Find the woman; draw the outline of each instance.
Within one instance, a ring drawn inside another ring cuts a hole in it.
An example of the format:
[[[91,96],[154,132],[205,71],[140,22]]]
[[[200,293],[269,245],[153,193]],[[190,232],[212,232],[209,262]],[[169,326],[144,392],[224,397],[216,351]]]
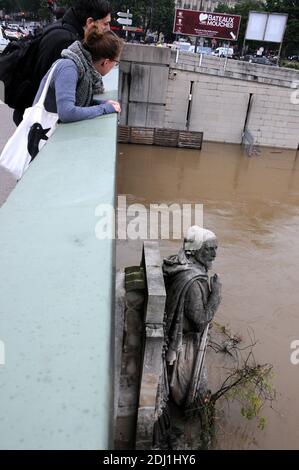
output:
[[[58,113],[60,121],[65,123],[88,119],[105,114],[120,112],[120,106],[118,102],[112,100],[104,101],[94,100],[92,95],[104,92],[104,88],[102,78],[115,66],[119,64],[119,57],[123,46],[121,40],[111,31],[100,33],[95,29],[87,33],[82,43],[79,41],[74,42],[68,49],[64,49],[61,54],[62,58],[54,64],[55,68],[53,75],[45,102],[45,109],[50,112]],[[49,72],[48,72],[42,81],[34,101],[34,105],[40,96],[47,77]]]

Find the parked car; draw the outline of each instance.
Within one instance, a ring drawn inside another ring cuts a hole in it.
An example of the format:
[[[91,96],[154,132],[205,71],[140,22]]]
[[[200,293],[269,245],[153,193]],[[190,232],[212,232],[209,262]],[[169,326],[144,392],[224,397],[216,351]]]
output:
[[[197,53],[202,54],[212,55],[212,48],[210,47],[202,46],[198,46],[197,51]]]
[[[299,55],[291,55],[293,56],[289,56],[288,59],[290,61],[299,61]]]
[[[18,31],[19,29],[19,25],[17,24],[10,23],[6,26],[10,29],[14,29]]]
[[[21,32],[20,32],[15,29],[13,29],[5,28],[4,33],[6,37],[13,40],[21,38],[23,36]]]
[[[240,60],[248,62],[252,60],[255,56],[251,54],[247,54],[243,56],[240,56]]]
[[[245,61],[251,63],[259,64],[264,65],[268,65],[273,66],[277,64],[265,56],[259,56],[247,54],[247,55],[240,57],[240,60]]]
[[[172,47],[173,49],[182,51],[187,52],[194,52],[194,46],[192,46],[190,42],[184,41],[174,41],[172,45]]]
[[[271,60],[264,56],[258,57],[256,56],[249,60],[250,63],[254,63],[257,64],[273,66],[276,65]]]
[[[218,47],[213,53],[213,55],[220,57],[233,57],[234,52],[233,48],[223,47]]]
[[[4,37],[3,32],[1,26],[0,29],[0,52],[1,54],[6,47],[10,41]]]

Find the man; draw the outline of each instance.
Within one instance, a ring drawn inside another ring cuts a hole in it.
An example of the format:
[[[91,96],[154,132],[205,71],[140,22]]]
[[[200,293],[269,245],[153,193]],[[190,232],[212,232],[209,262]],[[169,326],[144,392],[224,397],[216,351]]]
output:
[[[164,260],[163,269],[167,294],[166,309],[166,332],[168,343],[166,359],[170,373],[170,390],[173,400],[180,406],[187,408],[194,406],[206,391],[207,385],[205,381],[204,355],[202,349],[206,341],[209,324],[213,318],[221,300],[221,284],[216,273],[209,281],[208,272],[216,255],[218,245],[215,233],[193,225],[188,231],[183,247],[178,254]]]
[[[95,27],[100,33],[110,29],[111,13],[111,7],[109,2],[105,0],[77,0],[74,7],[68,9],[60,20],[46,28],[44,32],[44,36],[39,43],[38,57],[34,71],[34,91],[36,92],[40,82],[51,66],[60,56],[62,50],[70,46],[74,41],[83,39],[85,32]],[[24,109],[15,109],[13,119],[17,126],[22,121]],[[35,96],[33,92],[32,103]]]

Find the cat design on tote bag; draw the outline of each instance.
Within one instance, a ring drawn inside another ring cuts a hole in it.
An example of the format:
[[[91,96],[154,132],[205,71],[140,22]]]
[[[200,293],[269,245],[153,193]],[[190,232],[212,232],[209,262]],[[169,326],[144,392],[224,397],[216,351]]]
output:
[[[42,128],[41,124],[37,123],[34,123],[31,127],[28,136],[27,147],[28,153],[29,153],[31,157],[31,161],[35,158],[39,151],[39,147],[40,141],[41,139],[46,141],[48,138],[47,133],[51,130],[50,128],[44,129]]]
[[[51,69],[40,97],[37,103],[31,107],[26,109],[23,120],[8,141],[3,150],[0,157],[0,165],[12,174],[19,180],[27,169],[30,163],[36,156],[56,129],[58,120],[58,114],[46,111],[44,107],[44,103],[57,62],[51,67]]]

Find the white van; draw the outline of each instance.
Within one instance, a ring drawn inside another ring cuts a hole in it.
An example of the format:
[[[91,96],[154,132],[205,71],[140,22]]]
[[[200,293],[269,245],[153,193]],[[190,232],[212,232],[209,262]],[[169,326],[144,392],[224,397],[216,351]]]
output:
[[[233,48],[223,47],[218,47],[213,53],[213,55],[220,57],[233,57],[234,52]]]
[[[184,41],[174,41],[172,45],[174,47],[172,47],[173,49],[182,51],[187,52],[194,52],[194,46],[191,45],[191,43]],[[193,51],[192,49],[193,47]]]

